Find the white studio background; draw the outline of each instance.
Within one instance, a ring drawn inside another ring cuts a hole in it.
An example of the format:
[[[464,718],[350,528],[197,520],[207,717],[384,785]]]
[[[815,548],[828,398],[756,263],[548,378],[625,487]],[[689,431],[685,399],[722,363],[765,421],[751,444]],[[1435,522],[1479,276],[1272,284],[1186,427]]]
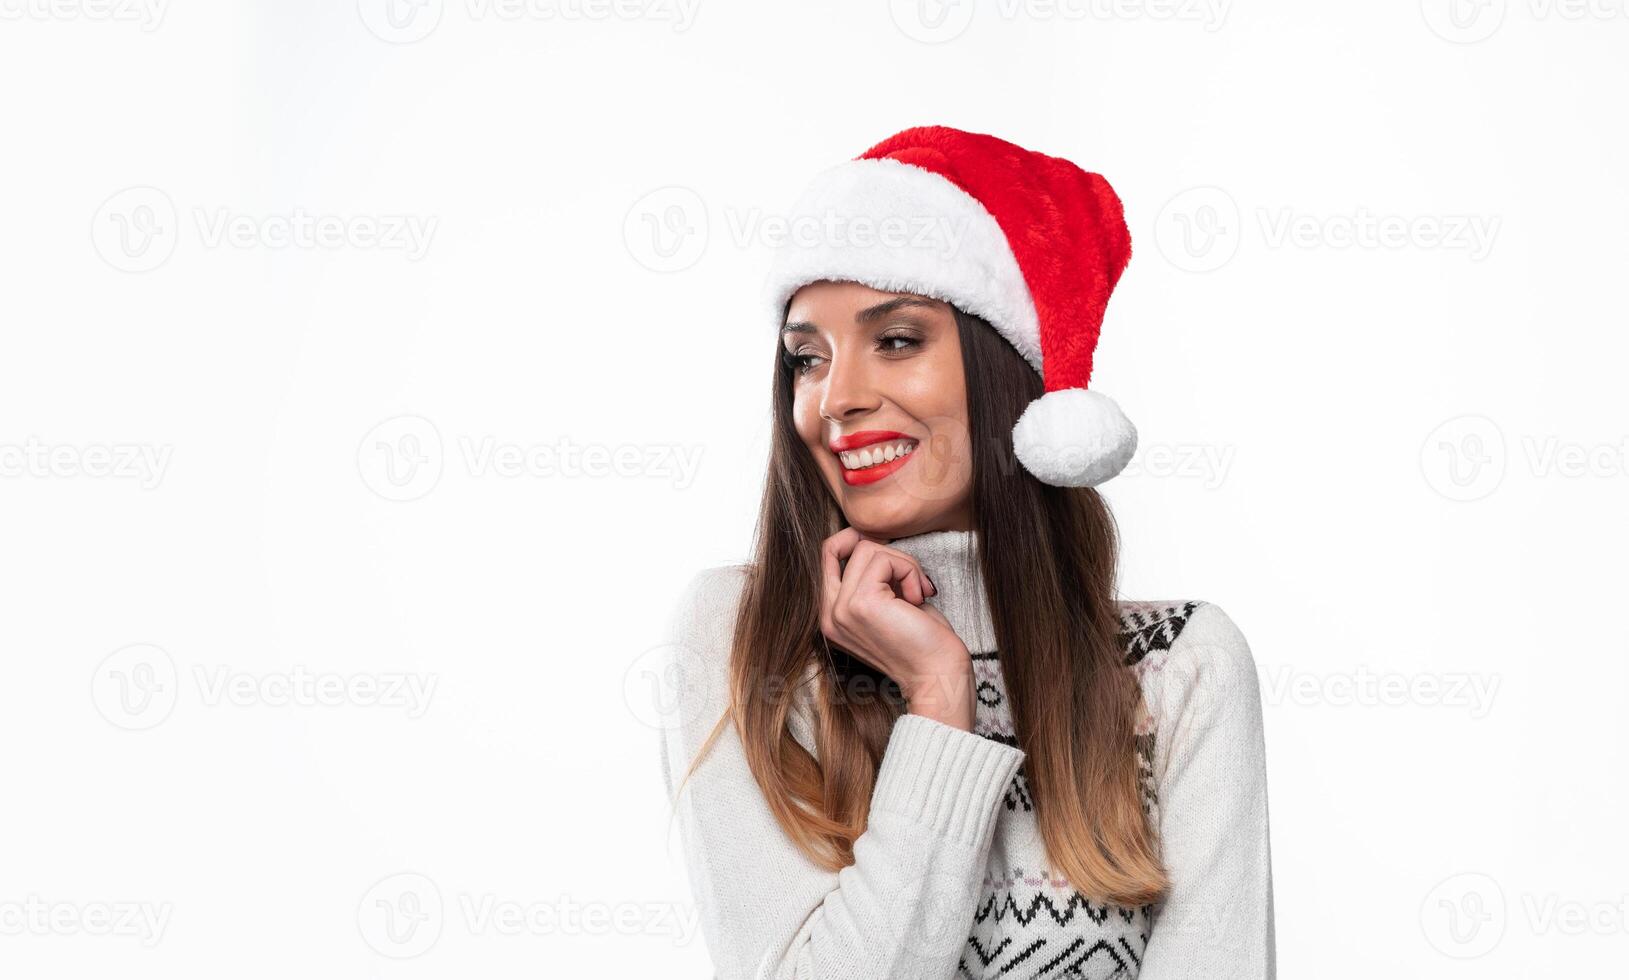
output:
[[[1601,977],[1629,960],[1624,594],[1629,474],[1624,315],[1629,21],[1623,0],[1419,0],[1343,6],[1275,0],[1024,0],[773,5],[719,0],[0,0],[2,344],[0,348],[0,718],[7,797],[0,815],[0,976],[710,977],[668,815],[641,671],[676,595],[696,569],[745,556],[765,461],[773,332],[756,305],[767,228],[812,174],[911,124],[987,131],[1105,173],[1125,200],[1135,254],[1108,311],[1094,384],[1113,392],[1143,433],[1138,460],[1107,489],[1123,529],[1127,596],[1216,601],[1240,624],[1260,664],[1267,720],[1281,977]]]

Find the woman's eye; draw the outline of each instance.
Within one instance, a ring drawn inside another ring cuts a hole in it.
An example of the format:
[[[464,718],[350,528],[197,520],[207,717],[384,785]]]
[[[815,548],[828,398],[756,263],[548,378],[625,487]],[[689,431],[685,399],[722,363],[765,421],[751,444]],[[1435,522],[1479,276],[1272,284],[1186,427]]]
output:
[[[801,375],[812,371],[824,358],[818,354],[802,354],[783,349],[781,356],[783,363],[796,374]],[[906,334],[897,334],[878,337],[878,343],[881,350],[890,354],[906,351],[920,346],[922,342],[920,338]]]
[[[819,359],[817,355],[799,354],[783,350],[782,357],[783,363],[796,373],[801,374],[805,373],[812,369],[814,361]]]

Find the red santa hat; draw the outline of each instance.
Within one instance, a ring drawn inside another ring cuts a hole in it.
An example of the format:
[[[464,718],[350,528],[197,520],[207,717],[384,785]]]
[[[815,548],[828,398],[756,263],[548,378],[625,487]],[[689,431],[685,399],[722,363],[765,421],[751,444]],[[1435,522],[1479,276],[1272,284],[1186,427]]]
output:
[[[1021,464],[1040,481],[1056,486],[1096,486],[1124,469],[1136,449],[1136,430],[1113,400],[1088,386],[1106,303],[1130,257],[1130,239],[1119,198],[1105,179],[1066,160],[1025,149],[992,136],[930,125],[902,130],[851,160],[818,174],[792,209],[789,239],[775,250],[766,291],[777,330],[784,322],[786,304],[799,287],[821,280],[854,281],[888,292],[907,292],[939,299],[984,319],[1042,375],[1045,393],[1027,406],[1012,430],[1013,448]]]

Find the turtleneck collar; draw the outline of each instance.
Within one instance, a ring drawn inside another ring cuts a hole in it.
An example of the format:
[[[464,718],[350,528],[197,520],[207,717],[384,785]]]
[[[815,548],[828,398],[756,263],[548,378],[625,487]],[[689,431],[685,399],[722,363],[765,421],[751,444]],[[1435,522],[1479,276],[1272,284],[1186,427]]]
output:
[[[997,648],[981,571],[978,562],[976,532],[969,530],[936,530],[894,539],[887,545],[913,557],[931,579],[938,592],[926,601],[940,610],[971,653],[992,652]]]

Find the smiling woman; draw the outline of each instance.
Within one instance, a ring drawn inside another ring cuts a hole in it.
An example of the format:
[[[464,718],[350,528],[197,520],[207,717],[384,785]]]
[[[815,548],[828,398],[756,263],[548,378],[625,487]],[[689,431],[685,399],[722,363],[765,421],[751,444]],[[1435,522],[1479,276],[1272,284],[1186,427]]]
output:
[[[876,223],[893,215],[948,214],[968,229],[955,255],[860,247],[840,236],[778,255],[769,283],[779,337],[774,376],[772,446],[753,561],[701,571],[677,604],[669,623],[674,716],[661,750],[708,943],[719,977],[875,978],[1025,977],[1272,978],[1275,962],[1263,733],[1253,658],[1243,636],[1219,606],[1198,600],[1134,602],[1117,599],[1115,524],[1096,486],[1125,467],[1136,433],[1114,402],[1086,386],[1104,306],[1131,252],[1119,201],[1102,177],[991,137],[934,127],[904,131],[817,180],[797,210]]]
[[[962,485],[943,486],[948,469],[932,462],[967,457],[967,416],[955,312],[948,303],[917,296],[894,296],[855,282],[823,282],[807,285],[793,297],[782,336],[784,362],[792,371],[793,425],[851,526],[873,535],[903,536],[902,526],[924,524],[940,516],[928,505],[936,498],[965,496],[967,473],[961,473]],[[950,521],[960,529],[971,528],[971,509],[965,505]],[[885,492],[878,482],[896,475],[905,492]],[[929,447],[912,473],[903,472],[919,445]],[[916,514],[900,514],[898,508],[915,499],[920,505]],[[867,428],[853,429],[853,419],[864,419]]]

